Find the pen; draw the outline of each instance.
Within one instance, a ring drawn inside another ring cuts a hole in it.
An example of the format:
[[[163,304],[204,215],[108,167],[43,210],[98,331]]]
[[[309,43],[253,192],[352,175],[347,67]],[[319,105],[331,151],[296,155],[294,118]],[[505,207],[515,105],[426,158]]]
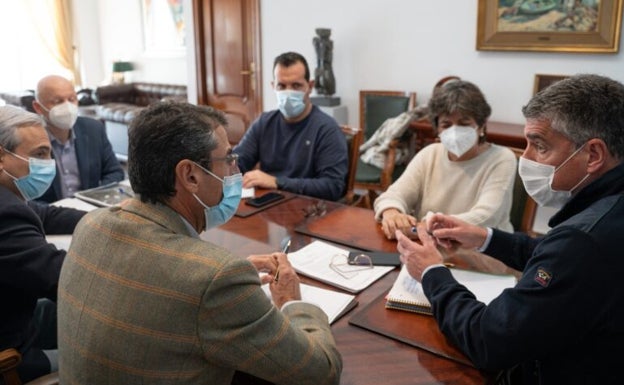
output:
[[[288,253],[289,248],[291,244],[291,240],[289,238],[288,240],[283,247],[282,252],[286,254],[287,253]]]
[[[288,251],[291,244],[291,240],[289,238],[288,240],[284,245],[282,249],[282,252],[286,254]],[[279,273],[279,267],[276,271],[274,279],[274,282],[278,283]]]

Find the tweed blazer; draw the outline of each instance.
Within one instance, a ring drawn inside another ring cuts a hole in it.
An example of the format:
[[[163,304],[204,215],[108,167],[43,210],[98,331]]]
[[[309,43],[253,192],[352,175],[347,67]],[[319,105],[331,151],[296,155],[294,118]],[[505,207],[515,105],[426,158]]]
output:
[[[73,127],[75,138],[75,148],[77,161],[80,177],[81,189],[83,190],[123,180],[125,175],[123,170],[113,151],[104,126],[99,120],[83,117],[79,117]],[[61,178],[62,173],[57,162],[56,175],[50,188],[37,200],[50,203],[62,199]]]
[[[99,209],[87,214],[74,233],[72,243],[61,272],[58,305],[60,378],[64,384],[230,384],[235,371],[241,371],[277,384],[338,384],[342,363],[325,314],[316,306],[299,302],[288,305],[281,312],[272,304],[261,289],[258,274],[251,263],[219,247],[191,236],[181,217],[166,205],[143,203],[136,199],[124,201],[122,207]]]

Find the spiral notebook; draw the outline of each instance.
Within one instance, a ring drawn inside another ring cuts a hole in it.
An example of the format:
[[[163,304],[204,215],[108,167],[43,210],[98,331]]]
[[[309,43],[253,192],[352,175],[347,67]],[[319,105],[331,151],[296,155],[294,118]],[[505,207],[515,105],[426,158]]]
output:
[[[431,305],[424,293],[422,285],[415,279],[410,276],[404,264],[386,299],[386,303],[385,307],[389,309],[401,310],[431,315],[432,313]],[[516,278],[512,275],[499,275],[459,269],[450,269],[452,274],[457,281],[463,285],[475,295],[477,299],[487,305],[505,289],[515,286],[516,282]]]

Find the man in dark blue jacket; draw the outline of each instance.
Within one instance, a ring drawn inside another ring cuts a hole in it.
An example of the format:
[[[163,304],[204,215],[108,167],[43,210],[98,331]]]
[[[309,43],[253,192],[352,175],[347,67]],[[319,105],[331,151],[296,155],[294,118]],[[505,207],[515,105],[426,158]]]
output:
[[[22,362],[17,368],[23,382],[57,369],[56,358],[56,318],[55,303],[60,270],[66,253],[46,241],[45,234],[71,234],[85,212],[41,204],[31,201],[45,192],[55,175],[55,164],[51,156],[51,146],[42,120],[39,116],[14,107],[0,107],[0,302],[2,309],[0,328],[0,351],[9,348],[16,348],[22,355]]]
[[[519,172],[526,190],[539,205],[560,208],[550,221],[551,231],[537,240],[521,233],[510,234],[494,229],[483,229],[442,214],[433,215],[417,231],[423,245],[412,242],[399,233],[399,250],[410,274],[422,282],[425,293],[432,304],[434,315],[443,333],[453,342],[480,368],[502,371],[504,383],[545,384],[622,384],[620,349],[624,346],[624,289],[621,284],[624,267],[623,247],[624,207],[624,85],[607,78],[593,75],[579,75],[559,82],[535,95],[522,110],[526,119],[525,134],[528,144],[519,163]],[[458,243],[465,248],[476,248],[523,272],[517,286],[506,290],[487,306],[477,301],[471,292],[456,282],[442,261],[437,244],[447,247]]]
[[[73,196],[75,192],[122,180],[124,179],[124,172],[112,149],[102,122],[90,118],[78,117],[77,97],[74,87],[67,79],[52,74],[40,80],[37,86],[36,99],[33,103],[34,110],[45,119],[48,133],[52,144],[53,154],[57,164],[57,173],[51,188],[38,200],[48,202],[53,202],[63,198]]]
[[[336,121],[311,103],[309,97],[315,81],[310,79],[310,72],[307,62],[302,55],[292,52],[287,52],[277,57],[274,62],[274,80],[272,84],[275,90],[279,109],[263,113],[252,125],[233,151],[239,155],[239,166],[244,175],[244,188],[255,187],[282,190],[329,200],[338,200],[345,194],[348,159],[346,139]]]

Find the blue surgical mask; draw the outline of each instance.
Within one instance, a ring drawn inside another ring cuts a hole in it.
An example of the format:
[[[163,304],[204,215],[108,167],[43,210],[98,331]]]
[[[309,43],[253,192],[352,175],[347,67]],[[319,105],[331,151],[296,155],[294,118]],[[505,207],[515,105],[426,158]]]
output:
[[[223,197],[217,206],[209,207],[199,199],[196,194],[192,194],[195,198],[204,208],[204,213],[206,225],[205,230],[219,226],[229,221],[235,213],[239,205],[242,194],[242,175],[240,172],[236,174],[222,178],[220,178],[208,170],[195,163],[199,167],[205,172],[221,181],[223,185]]]
[[[306,106],[304,100],[305,92],[301,91],[289,90],[279,90],[281,91],[276,91],[276,95],[278,104],[278,108],[285,118],[289,119],[293,119],[297,117],[302,114]]]
[[[7,150],[3,150],[7,153],[17,158],[29,163],[29,174],[23,177],[19,178],[12,175],[5,170],[2,170],[13,179],[16,186],[26,201],[35,199],[43,195],[48,189],[52,183],[56,174],[56,165],[54,159],[42,159],[30,157],[27,159],[21,156]]]

